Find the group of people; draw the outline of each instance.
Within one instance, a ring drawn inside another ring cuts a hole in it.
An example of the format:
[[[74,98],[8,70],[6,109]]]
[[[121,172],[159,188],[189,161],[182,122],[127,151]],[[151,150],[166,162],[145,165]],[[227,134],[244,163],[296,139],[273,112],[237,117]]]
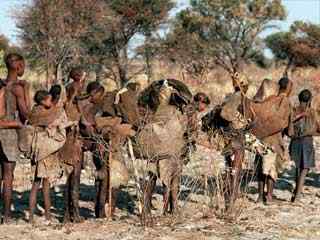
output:
[[[283,172],[288,165],[290,159],[295,162],[296,172],[296,185],[291,199],[292,203],[301,200],[305,179],[308,172],[311,168],[315,167],[315,152],[313,142],[313,136],[318,135],[320,131],[318,118],[316,110],[312,106],[312,94],[310,90],[306,89],[302,90],[298,95],[299,103],[296,107],[291,102],[293,83],[286,77],[282,77],[277,83],[269,79],[264,79],[255,96],[251,99],[247,98],[248,81],[245,75],[236,74],[233,80],[235,92],[226,98],[222,104],[210,115],[213,120],[213,129],[224,130],[217,133],[227,140],[224,146],[227,167],[229,167],[229,193],[225,196],[226,206],[234,202],[238,194],[242,167],[244,160],[246,150],[256,153],[255,164],[253,168],[255,169],[258,182],[258,197],[257,202],[263,202],[266,204],[271,204],[273,200],[273,188],[279,174]],[[290,143],[287,149],[284,140],[285,136],[290,138]]]
[[[186,86],[177,80],[164,80],[153,83],[142,91],[138,83],[129,83],[121,90],[107,92],[99,82],[94,81],[86,84],[86,71],[78,67],[72,69],[69,74],[70,82],[66,85],[54,85],[48,90],[37,90],[31,102],[29,83],[18,79],[24,75],[25,63],[23,57],[17,54],[8,54],[4,60],[8,71],[7,78],[0,81],[0,156],[2,179],[1,190],[3,205],[3,222],[8,223],[11,218],[11,207],[15,166],[21,152],[30,158],[34,177],[29,200],[29,220],[33,223],[38,191],[42,185],[44,199],[45,219],[51,220],[50,185],[64,174],[67,178],[64,194],[64,222],[82,222],[79,210],[79,191],[81,170],[83,166],[83,152],[88,151],[93,152],[93,160],[96,167],[96,190],[95,211],[96,217],[106,217],[105,204],[109,203],[110,214],[114,212],[116,195],[120,185],[127,184],[128,172],[122,161],[124,146],[128,146],[129,155],[134,155],[138,158],[147,158],[148,179],[143,186],[143,207],[142,214],[149,214],[152,207],[152,194],[159,177],[164,187],[164,213],[173,212],[176,206],[183,165],[192,160],[192,155],[199,149],[208,149],[219,145],[225,157],[225,169],[223,173],[226,180],[225,202],[228,209],[235,201],[240,187],[242,169],[246,150],[255,150],[258,174],[259,194],[258,201],[271,202],[274,184],[279,173],[283,170],[282,166],[289,157],[283,141],[285,134],[291,138],[289,150],[291,158],[295,161],[297,172],[296,188],[291,201],[295,201],[300,198],[306,175],[315,164],[313,142],[313,137],[320,131],[315,110],[311,108],[312,93],[306,89],[299,94],[300,106],[292,107],[289,99],[292,89],[292,83],[286,76],[277,83],[267,79],[263,81],[255,97],[251,99],[247,98],[248,83],[245,76],[237,73],[233,77],[234,92],[226,97],[222,104],[209,111],[210,99],[205,93],[198,93],[193,96]],[[248,145],[248,137],[253,137],[258,144]],[[267,184],[267,194],[264,193]],[[217,139],[223,140],[218,143]]]
[[[85,95],[83,92],[85,85],[86,72],[80,68],[72,69],[69,76],[72,81],[68,86],[54,85],[48,90],[39,90],[34,94],[32,107],[29,84],[19,78],[23,76],[25,68],[25,60],[20,54],[8,54],[5,59],[8,74],[6,79],[1,80],[1,110],[0,128],[2,184],[3,215],[2,220],[5,224],[11,220],[12,188],[16,163],[22,154],[30,158],[34,177],[29,200],[29,219],[32,223],[37,200],[37,193],[41,186],[44,198],[45,219],[51,220],[50,210],[51,206],[50,195],[50,184],[65,173],[67,178],[64,196],[65,201],[64,218],[66,222],[80,222],[82,219],[79,212],[79,196],[80,178],[83,159],[83,151],[87,150],[98,149],[91,140],[83,140],[82,136],[90,135],[92,131],[95,131],[91,111],[96,99],[100,97],[103,87],[96,82],[89,83]]]

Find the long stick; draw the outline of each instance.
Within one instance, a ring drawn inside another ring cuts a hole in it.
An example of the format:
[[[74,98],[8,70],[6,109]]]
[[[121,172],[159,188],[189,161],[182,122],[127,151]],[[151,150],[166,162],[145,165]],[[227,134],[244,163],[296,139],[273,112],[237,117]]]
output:
[[[111,169],[112,153],[112,140],[110,140],[109,158],[108,163],[108,167],[109,183],[109,198],[108,215],[111,220],[113,216],[113,210],[112,212],[113,206],[112,206],[113,204],[113,197],[112,190],[113,192],[112,185],[111,178],[112,180],[111,173]]]
[[[137,197],[139,201],[139,212],[141,215],[143,208],[142,203],[143,205],[142,192],[143,194],[142,188],[139,182],[139,176],[138,171],[136,167],[136,159],[134,155],[132,143],[130,138],[128,138],[128,146],[129,152],[133,165],[135,181],[136,186],[138,191],[137,192]]]

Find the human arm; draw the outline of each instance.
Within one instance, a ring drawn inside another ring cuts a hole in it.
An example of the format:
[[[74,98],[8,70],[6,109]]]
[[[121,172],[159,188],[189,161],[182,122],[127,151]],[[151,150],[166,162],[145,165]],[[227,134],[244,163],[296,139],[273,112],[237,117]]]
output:
[[[19,129],[23,127],[23,125],[20,121],[10,120],[2,120],[4,119],[0,120],[0,129]]]
[[[28,119],[28,115],[30,106],[28,106],[28,102],[26,99],[25,89],[21,84],[17,84],[13,87],[12,91],[15,96],[17,101],[17,105],[20,117],[22,122],[24,122]]]

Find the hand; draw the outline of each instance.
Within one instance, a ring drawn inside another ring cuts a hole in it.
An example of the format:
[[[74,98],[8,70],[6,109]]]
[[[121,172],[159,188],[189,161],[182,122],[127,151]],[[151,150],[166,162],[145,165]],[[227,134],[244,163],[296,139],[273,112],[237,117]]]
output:
[[[15,122],[17,123],[17,129],[21,129],[25,127],[25,125],[19,121]]]
[[[297,114],[295,118],[295,120],[297,120],[308,115],[307,114],[306,112],[302,112],[302,113]]]
[[[0,128],[16,129],[20,129],[24,127],[24,125],[19,121],[14,121],[0,120]]]

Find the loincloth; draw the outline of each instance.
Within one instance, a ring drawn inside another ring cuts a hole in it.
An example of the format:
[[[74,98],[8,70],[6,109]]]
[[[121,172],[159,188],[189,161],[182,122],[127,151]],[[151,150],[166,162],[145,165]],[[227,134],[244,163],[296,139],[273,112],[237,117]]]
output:
[[[6,160],[10,162],[16,162],[19,158],[20,152],[18,146],[18,135],[16,130],[12,129],[0,129],[0,139],[1,149],[2,153],[6,156]]]
[[[35,176],[39,178],[49,178],[51,183],[52,182],[59,180],[58,179],[62,177],[63,169],[59,158],[58,153],[55,153],[46,158],[42,160],[37,162],[35,166],[34,165]]]
[[[73,166],[80,162],[82,159],[82,149],[83,143],[78,132],[74,129],[67,133],[66,141],[64,145],[59,151],[59,155],[62,162],[68,165],[72,165]]]

